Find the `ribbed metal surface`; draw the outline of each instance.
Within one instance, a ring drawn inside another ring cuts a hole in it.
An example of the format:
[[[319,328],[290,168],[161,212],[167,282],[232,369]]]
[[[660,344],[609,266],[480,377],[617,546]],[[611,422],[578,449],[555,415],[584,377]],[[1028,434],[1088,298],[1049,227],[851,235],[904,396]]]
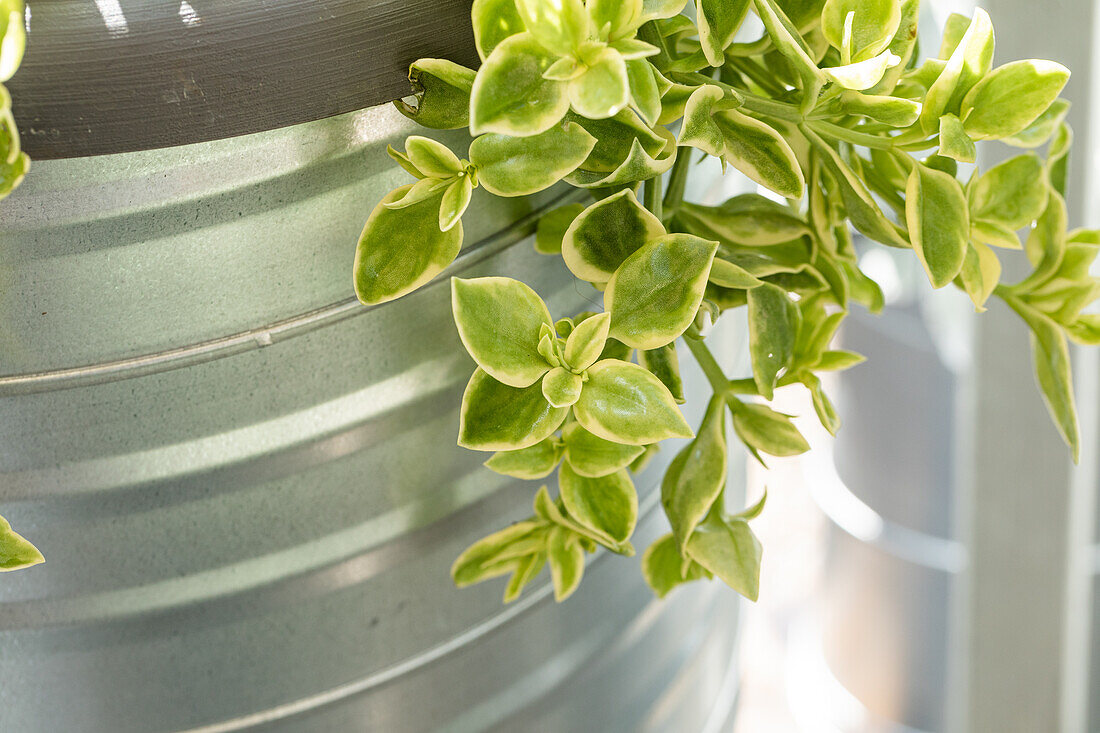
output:
[[[663,605],[651,599],[633,560],[597,555],[576,598],[555,606],[544,577],[513,607],[500,606],[501,583],[458,592],[449,584],[448,565],[468,542],[529,512],[533,489],[483,470],[480,456],[455,447],[458,399],[472,367],[454,335],[445,280],[392,304],[368,310],[348,301],[353,243],[372,204],[403,177],[381,151],[409,131],[403,119],[385,107],[263,134],[160,151],[42,163],[5,205],[0,223],[0,510],[41,545],[48,563],[0,581],[0,730],[26,733],[168,731],[674,731],[726,730],[735,688],[736,599],[714,585],[685,588]],[[560,315],[582,309],[587,297],[555,260],[537,257],[521,239],[531,214],[562,191],[533,202],[478,196],[466,218],[468,247],[453,269],[464,274],[508,273],[528,280]],[[638,479],[643,505],[639,549],[666,527],[655,504],[659,464]]]
[[[409,64],[422,57],[446,58],[472,67],[478,64],[469,17],[470,0],[120,0],[30,0],[27,16],[28,44],[22,67],[10,84],[25,150],[36,160],[127,152],[213,140],[305,122],[380,104],[409,94],[407,75]]]
[[[957,379],[939,356],[918,306],[892,306],[880,317],[856,313],[846,322],[842,346],[866,355],[869,361],[842,378],[842,413],[844,424],[834,443],[835,464],[811,472],[812,491],[830,520],[824,576],[829,579],[817,598],[815,626],[828,672],[859,703],[860,715],[829,721],[846,733],[939,733],[947,728],[950,600],[966,562],[966,549],[956,538],[954,523],[953,447],[956,441],[952,411]],[[821,454],[815,460],[828,463],[832,457]]]

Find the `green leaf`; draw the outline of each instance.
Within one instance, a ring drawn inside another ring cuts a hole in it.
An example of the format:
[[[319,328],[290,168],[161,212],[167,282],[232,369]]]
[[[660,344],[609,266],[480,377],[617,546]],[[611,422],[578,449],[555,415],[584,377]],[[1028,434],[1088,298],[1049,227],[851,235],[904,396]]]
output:
[[[1066,196],[1066,189],[1068,173],[1068,159],[1073,137],[1072,131],[1068,124],[1063,122],[1059,127],[1048,149],[1047,171],[1052,188],[1062,196]]]
[[[728,465],[725,425],[725,398],[717,395],[711,399],[696,438],[683,449],[671,463],[662,483],[661,499],[681,551],[685,551],[691,534],[713,506],[726,482]]]
[[[757,287],[763,282],[741,267],[725,260],[717,258],[713,262],[709,278],[710,282],[723,288],[740,289],[749,289]]]
[[[661,94],[657,79],[659,72],[648,62],[641,59],[626,61],[626,66],[629,83],[629,90],[632,106],[646,123],[652,126],[658,124],[662,111]]]
[[[387,208],[387,204],[400,200],[413,187],[409,185],[394,190],[381,201],[368,218],[358,243],[354,265],[354,283],[357,296],[365,304],[377,304],[398,298],[415,290],[430,281],[455,259],[462,243],[462,224],[457,222],[447,233],[439,229],[439,213],[444,192],[440,190],[432,196],[412,205],[398,209]]]
[[[567,462],[559,469],[559,480],[561,496],[569,515],[583,526],[610,540],[614,544],[625,542],[633,533],[638,518],[638,500],[634,486],[627,471],[623,470],[600,477],[589,477],[578,475]]]
[[[544,79],[543,74],[557,58],[548,53],[528,32],[508,37],[496,47],[480,69],[472,89],[470,124],[472,134],[495,133],[519,137],[533,135],[546,131],[559,122],[568,110],[570,103],[565,82]]]
[[[692,233],[722,242],[758,246],[765,246],[785,243],[812,232],[806,222],[783,205],[755,194],[743,194],[729,199],[719,206],[713,207],[684,202],[677,212],[678,219],[689,225]]]
[[[485,451],[517,450],[531,446],[546,439],[560,427],[568,412],[568,408],[555,408],[549,404],[543,395],[541,383],[524,388],[511,387],[495,380],[479,367],[472,376],[463,396],[460,418],[458,445],[469,449]]]
[[[513,137],[495,134],[482,135],[472,142],[469,153],[472,162],[476,165],[480,184],[493,194],[508,197],[525,196],[545,189],[556,183],[583,163],[596,144],[596,139],[574,122],[568,122],[563,125],[555,125],[541,134],[525,137]]]
[[[588,0],[587,9],[594,28],[602,40],[613,39],[618,39],[632,34],[642,22],[643,6],[642,0]]]
[[[496,473],[525,480],[534,480],[546,477],[553,471],[562,457],[564,448],[560,441],[550,437],[530,447],[518,450],[496,452],[484,465]]]
[[[565,448],[565,457],[576,474],[581,476],[592,477],[604,476],[626,468],[646,451],[642,446],[627,445],[606,440],[588,431],[577,422],[568,425],[563,432]]]
[[[1070,357],[1065,335],[1056,323],[1046,316],[1016,300],[1010,299],[1009,303],[1027,323],[1032,332],[1032,349],[1036,376],[1049,412],[1067,445],[1071,447],[1074,461],[1078,462],[1080,451],[1080,438],[1073,390]]]
[[[857,63],[836,67],[829,67],[821,69],[827,78],[844,89],[857,91],[870,89],[878,84],[882,79],[887,70],[899,64],[901,60],[889,51],[885,51],[877,56]]]
[[[767,284],[748,291],[748,317],[750,352],[754,380],[761,395],[768,399],[772,399],[778,373],[789,364],[792,357],[797,329],[797,308],[784,291],[773,285]]]
[[[1001,138],[1014,135],[1022,131],[1038,118],[1056,100],[1069,78],[1069,70],[1057,62],[1042,60],[1026,60],[1013,62],[997,68],[983,78],[968,92],[961,105],[961,116],[967,133],[974,139]]]
[[[1043,283],[1058,271],[1066,251],[1067,235],[1067,212],[1064,200],[1058,193],[1051,191],[1048,197],[1046,208],[1037,220],[1025,243],[1025,249],[1029,259],[1035,268],[1031,275],[1015,287],[1025,291]]]
[[[994,50],[994,39],[993,28],[987,13],[980,8],[976,8],[972,20],[945,65],[929,88],[924,100],[921,118],[924,131],[930,133],[936,130],[941,116],[949,112],[956,112],[964,97],[990,69]],[[966,115],[963,111],[958,116],[965,121]]]
[[[568,407],[574,404],[581,394],[583,383],[580,376],[569,371],[562,367],[555,367],[547,373],[542,382],[543,395],[553,407]]]
[[[985,311],[984,305],[1000,280],[1002,267],[999,260],[994,252],[987,246],[978,242],[971,242],[968,247],[963,267],[960,273],[960,278],[964,288],[978,311]]]
[[[409,68],[409,78],[416,101],[414,106],[400,99],[394,102],[399,111],[422,126],[434,129],[459,129],[469,126],[470,96],[476,72],[447,60],[426,58],[414,62]]]
[[[586,62],[586,68],[582,74],[568,83],[568,93],[572,108],[577,114],[590,119],[604,119],[613,117],[630,103],[630,84],[625,60],[617,51],[605,46],[599,53]]]
[[[654,349],[672,342],[690,326],[702,300],[717,244],[688,234],[673,234],[660,237],[646,244],[624,261],[607,284],[605,299],[611,318],[610,335],[629,346],[641,349]]]
[[[556,602],[560,602],[572,595],[579,586],[583,575],[585,563],[584,552],[578,537],[562,527],[555,527],[550,531],[547,552]]]
[[[681,13],[688,0],[643,0],[642,21],[671,18]]]
[[[1100,314],[1087,314],[1080,316],[1071,324],[1067,328],[1067,333],[1070,338],[1081,345],[1088,346],[1100,346]]]
[[[678,143],[682,146],[691,146],[723,159],[755,182],[787,198],[799,198],[803,195],[805,183],[797,158],[787,141],[771,127],[764,123],[732,109],[724,110],[714,108],[724,97],[722,90],[712,85],[704,85],[693,93],[685,110],[685,120]]]
[[[850,222],[855,229],[877,242],[896,247],[908,247],[909,243],[900,235],[894,224],[887,219],[862,181],[841,157],[837,151],[806,126],[799,127],[819,153],[825,166],[837,181]]]
[[[0,572],[14,571],[42,563],[44,559],[41,553],[28,541],[20,535],[13,531],[10,525],[4,518],[0,516]]]
[[[465,280],[452,277],[452,309],[462,343],[478,365],[496,380],[513,387],[526,387],[534,383],[548,371],[550,366],[538,351],[543,326],[552,327],[553,322],[543,301],[530,287],[516,280],[503,277],[484,277]]]
[[[1038,147],[1048,142],[1061,126],[1070,108],[1070,102],[1064,99],[1057,99],[1037,118],[1023,130],[1011,136],[1002,139],[1002,142],[1012,146],[1029,149]]]
[[[0,83],[8,81],[18,68],[21,62],[25,46],[26,37],[24,23],[24,5],[22,0],[3,0],[0,4]],[[14,161],[8,160],[9,165]]]
[[[563,205],[543,215],[538,221],[535,244],[535,250],[541,254],[551,255],[561,254],[564,236],[570,225],[585,209],[584,205],[579,203],[572,203]]]
[[[969,189],[969,203],[972,218],[1000,224],[1013,232],[1033,223],[1043,212],[1046,207],[1049,190],[1042,162],[1036,155],[1027,154],[1017,156],[999,164],[982,174]]]
[[[601,313],[588,318],[577,325],[567,338],[564,354],[566,363],[573,369],[578,372],[585,370],[598,360],[603,351],[607,341],[610,326],[611,318],[609,313]]]
[[[458,224],[459,220],[466,210],[472,198],[473,185],[471,176],[463,174],[456,179],[452,184],[445,189],[440,206],[438,222],[441,231],[449,231]]]
[[[516,6],[527,30],[546,49],[559,56],[572,55],[588,35],[589,17],[581,0],[556,0],[549,2],[542,0],[515,0]]]
[[[690,438],[693,434],[680,412],[667,388],[657,377],[638,365],[612,359],[598,361],[588,370],[590,380],[585,385],[580,398],[573,408],[577,420],[589,431],[600,437],[615,442],[633,445],[644,445],[675,437]]]
[[[475,43],[481,60],[485,61],[497,46],[510,37],[527,31],[514,0],[474,0],[471,13]]]
[[[546,561],[546,553],[542,552],[524,557],[516,562],[516,568],[506,588],[503,599],[505,603],[510,603],[519,598],[523,588],[535,579]]]
[[[418,136],[410,136],[406,141],[406,155],[415,167],[429,177],[440,178],[446,178],[461,173],[463,168],[458,157],[443,144],[429,138]]]
[[[1022,245],[1015,230],[1003,224],[971,218],[971,239],[987,245],[1017,250],[1022,249]]]
[[[562,254],[565,263],[576,277],[591,282],[606,283],[627,258],[647,242],[665,234],[665,230],[659,219],[643,207],[632,190],[626,189],[590,206],[574,219],[564,236]]]
[[[597,139],[597,144],[581,169],[594,173],[612,173],[621,167],[631,154],[635,143],[640,143],[645,153],[651,156],[657,156],[665,148],[667,140],[660,132],[651,128],[631,110],[624,110],[613,118],[598,120],[592,120],[570,114],[569,119],[578,123]]]
[[[847,89],[840,93],[838,100],[838,107],[847,114],[863,116],[889,126],[901,128],[910,126],[919,118],[921,107],[919,103],[911,100],[888,96],[865,94]]]
[[[959,13],[951,12],[943,24],[941,44],[936,57],[943,60],[949,59],[959,45],[966,32],[970,27],[972,22],[970,18]]]
[[[735,431],[745,444],[754,450],[778,457],[787,457],[802,454],[809,450],[809,445],[787,415],[777,412],[763,404],[748,404],[731,401],[732,418]]]
[[[637,474],[645,470],[659,451],[659,445],[655,444],[644,446],[644,452],[629,465],[629,470],[633,473]]]
[[[679,551],[676,540],[671,533],[657,540],[648,547],[642,558],[642,571],[647,583],[659,598],[664,598],[672,589],[681,584],[706,577],[706,573],[700,565],[684,558]],[[684,571],[685,563],[689,568]]]
[[[612,118],[600,120],[592,120],[577,116],[570,116],[599,140],[592,153],[579,170],[570,175],[566,180],[576,186],[586,188],[599,188],[631,186],[668,170],[675,159],[675,137],[664,127],[650,128],[631,109],[624,109]]]
[[[832,435],[836,435],[840,427],[841,422],[834,405],[825,392],[819,378],[812,374],[807,374],[803,379],[803,383],[809,389],[815,411],[822,425]]]
[[[775,0],[753,0],[754,7],[776,49],[791,65],[803,83],[804,98],[814,103],[818,94],[826,79],[818,67],[813,54],[797,30]]]
[[[462,552],[452,565],[451,576],[456,586],[460,588],[511,572],[515,567],[502,566],[494,561],[514,543],[526,539],[539,529],[538,522],[528,520],[513,524],[506,528],[479,540]]]
[[[830,44],[842,51],[842,56],[848,59],[845,63],[861,62],[875,57],[887,49],[901,21],[901,9],[898,0],[826,0],[821,17],[822,29]]]
[[[749,7],[749,0],[695,0],[699,40],[706,59],[712,67],[719,67],[725,62],[724,50],[729,46],[745,18]]]
[[[757,601],[759,593],[759,581],[762,547],[746,521],[738,519],[716,519],[699,526],[688,542],[687,555],[704,568],[715,575],[737,592],[752,601]]]
[[[886,94],[894,91],[905,70],[916,61],[917,54],[920,7],[920,0],[901,0],[900,7],[900,22],[888,49],[902,60],[899,64],[888,71],[878,86],[871,90],[875,94]]]
[[[961,271],[966,254],[970,231],[967,201],[961,186],[953,176],[918,164],[910,174],[906,190],[906,218],[913,247],[926,271],[934,288],[940,288],[951,282]]]
[[[442,197],[449,185],[450,178],[445,179],[435,178],[424,178],[411,186],[405,194],[398,199],[384,204],[389,209],[402,209],[429,199]],[[441,200],[440,205],[440,215],[443,209]]]
[[[674,342],[665,346],[649,350],[642,350],[638,352],[638,363],[659,378],[664,385],[668,388],[674,399],[679,404],[683,404],[685,400],[677,352]]]
[[[818,371],[839,371],[849,369],[866,361],[866,357],[860,354],[853,352],[841,350],[824,351],[813,368]]]
[[[939,155],[961,162],[973,163],[976,158],[976,148],[973,142],[967,134],[959,118],[952,114],[946,114],[940,118],[939,135]]]

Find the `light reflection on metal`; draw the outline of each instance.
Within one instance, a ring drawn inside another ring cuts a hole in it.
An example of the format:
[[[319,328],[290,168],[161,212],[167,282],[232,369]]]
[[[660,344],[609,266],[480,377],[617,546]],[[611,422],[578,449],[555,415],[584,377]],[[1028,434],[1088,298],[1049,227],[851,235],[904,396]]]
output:
[[[178,13],[185,26],[193,27],[201,24],[202,20],[194,9],[187,0],[182,0]]]
[[[955,574],[962,571],[967,565],[967,550],[962,543],[919,532],[886,520],[873,509],[857,497],[843,482],[836,470],[831,445],[819,445],[802,462],[806,484],[814,500],[822,511],[840,528],[858,540],[874,546],[889,554],[914,564]]]
[[[914,733],[928,733],[922,730],[876,718],[836,677],[829,668],[821,643],[821,633],[808,619],[802,618],[791,625],[785,662],[786,674],[786,694],[789,708],[801,733]]]
[[[128,24],[118,0],[95,0],[95,4],[101,15],[108,32],[112,35],[126,35],[129,31]]]

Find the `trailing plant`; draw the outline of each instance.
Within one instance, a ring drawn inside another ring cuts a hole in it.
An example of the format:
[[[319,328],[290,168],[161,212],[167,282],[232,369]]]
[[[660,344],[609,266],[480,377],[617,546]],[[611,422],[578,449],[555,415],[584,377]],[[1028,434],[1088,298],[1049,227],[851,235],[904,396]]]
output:
[[[19,133],[11,110],[11,97],[3,83],[10,79],[20,64],[25,44],[24,11],[23,0],[0,0],[0,201],[20,184],[30,165],[30,158],[21,150]],[[43,562],[42,554],[25,539],[12,530],[9,523],[0,516],[0,572],[23,568]]]
[[[986,12],[948,18],[939,50],[922,60],[917,39],[919,0],[695,0],[693,17],[681,0],[474,0],[471,20],[482,67],[475,71],[442,59],[421,59],[409,69],[416,103],[397,102],[404,114],[432,129],[469,128],[474,137],[465,158],[427,137],[414,136],[391,155],[415,180],[388,194],[369,216],[356,251],[354,278],[358,298],[371,305],[402,297],[430,281],[454,260],[462,244],[462,217],[477,187],[499,197],[527,196],[563,182],[587,193],[587,201],[558,206],[539,220],[535,246],[603,293],[602,313],[552,314],[531,287],[506,277],[452,278],[453,313],[462,342],[477,364],[461,404],[458,445],[489,453],[488,469],[529,481],[557,474],[558,496],[539,488],[531,516],[475,543],[456,560],[452,573],[459,587],[510,574],[504,600],[511,601],[548,563],[557,599],[569,597],[582,579],[585,555],[598,547],[629,556],[639,505],[631,476],[666,438],[689,438],[664,475],[660,497],[671,527],[643,556],[645,578],[660,597],[683,582],[716,576],[746,597],[757,597],[761,548],[749,525],[764,503],[734,514],[723,499],[730,439],[735,435],[756,458],[802,454],[809,447],[790,418],[766,404],[780,386],[805,385],[821,424],[834,433],[841,423],[818,375],[858,364],[864,357],[829,346],[851,303],[881,310],[883,292],[860,268],[852,230],[884,246],[913,250],[934,289],[953,284],[966,292],[980,312],[992,296],[1004,300],[1031,328],[1036,375],[1051,414],[1076,459],[1079,449],[1067,340],[1100,344],[1100,316],[1081,314],[1100,292],[1088,269],[1100,249],[1100,231],[1066,231],[1065,184],[1070,135],[1060,94],[1070,72],[1055,62],[1028,59],[993,67],[994,32]],[[708,155],[736,169],[762,189],[711,207],[683,200],[694,162]],[[726,376],[706,345],[707,326],[729,310],[747,310],[752,375]],[[683,418],[678,342],[696,358],[714,393],[695,430]],[[976,142],[994,139],[1030,151],[1050,142],[1045,160],[1028,151],[983,172],[975,167]],[[1020,283],[1002,284],[997,249],[1025,249],[1034,271]],[[745,42],[754,15],[762,32]]]

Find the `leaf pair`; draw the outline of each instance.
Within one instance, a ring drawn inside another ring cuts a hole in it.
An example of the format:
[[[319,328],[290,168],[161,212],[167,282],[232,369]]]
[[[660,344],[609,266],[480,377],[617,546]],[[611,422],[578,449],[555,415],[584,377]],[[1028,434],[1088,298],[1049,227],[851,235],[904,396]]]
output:
[[[551,473],[563,459],[568,463],[572,471],[580,476],[597,478],[617,472],[630,466],[645,453],[644,447],[624,444],[610,441],[593,434],[578,423],[573,422],[566,425],[560,438],[554,436],[526,449],[498,452],[484,464],[495,472],[527,480],[543,478]]]
[[[578,123],[597,139],[596,145],[587,159],[565,180],[572,185],[581,188],[601,190],[635,186],[639,181],[649,180],[668,171],[675,162],[677,150],[675,138],[665,127],[650,128],[633,110],[626,109],[611,118],[594,120],[571,115],[566,118]]]
[[[536,495],[534,516],[514,524],[474,543],[456,558],[450,571],[456,586],[461,588],[496,577],[512,574],[503,596],[506,603],[516,600],[525,586],[531,583],[546,564],[550,565],[556,601],[563,601],[574,592],[582,580],[585,563],[584,554],[596,550],[593,541],[583,533],[577,531],[575,522],[567,516],[564,506],[552,500],[544,485]]]
[[[691,434],[665,384],[642,367],[614,359],[600,359],[613,317],[603,313],[580,322],[561,347],[546,307],[534,291],[519,282],[505,278],[455,279],[453,283],[453,311],[464,346],[479,365],[463,397],[459,444],[477,450],[518,450],[545,440],[561,426],[571,405],[579,423],[597,436],[619,443],[643,445],[671,437],[685,437]]]
[[[648,584],[659,597],[663,598],[676,586],[699,579],[717,577],[737,592],[752,601],[758,600],[762,546],[750,527],[747,518],[713,516],[700,525],[691,537],[685,550],[680,549],[673,533],[660,538],[649,547],[643,557],[642,570]]]
[[[405,170],[419,179],[403,196],[383,205],[390,209],[401,209],[440,196],[438,222],[441,232],[447,232],[457,224],[468,206],[474,189],[478,184],[478,174],[476,169],[469,161],[461,160],[443,144],[425,137],[411,136],[406,141],[406,153],[401,153],[390,147],[387,151]]]
[[[628,189],[589,206],[574,219],[563,236],[562,256],[570,270],[580,278],[605,286],[605,303],[610,316],[610,336],[632,347],[647,350],[663,348],[677,339],[691,324],[701,303],[718,243],[685,234],[666,234],[660,221],[639,203],[633,191]]]
[[[597,119],[611,118],[632,102],[632,89],[648,90],[654,78],[645,79],[645,67],[627,65],[659,52],[657,48],[633,38],[645,15],[642,0],[595,0],[586,5],[579,0],[563,0],[551,4],[540,0],[516,0],[512,3],[480,2],[473,6],[474,33],[485,61],[475,80],[471,93],[471,127],[475,133],[490,132],[519,137],[540,134],[558,122],[571,108],[584,118]]]

